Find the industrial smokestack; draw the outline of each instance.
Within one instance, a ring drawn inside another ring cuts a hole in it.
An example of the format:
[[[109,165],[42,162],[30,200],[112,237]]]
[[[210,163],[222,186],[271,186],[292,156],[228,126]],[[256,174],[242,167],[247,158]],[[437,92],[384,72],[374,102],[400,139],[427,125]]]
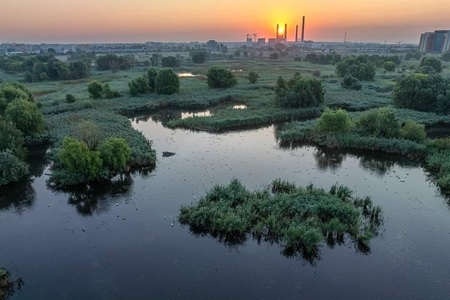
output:
[[[276,29],[276,41],[280,40],[279,39],[279,24],[277,24]]]
[[[287,24],[285,24],[284,36],[284,40],[287,41]]]
[[[298,25],[296,25],[295,38],[295,42],[298,42]]]
[[[305,16],[303,16],[302,21],[302,31],[301,40],[303,43],[304,39],[304,35],[305,23]]]

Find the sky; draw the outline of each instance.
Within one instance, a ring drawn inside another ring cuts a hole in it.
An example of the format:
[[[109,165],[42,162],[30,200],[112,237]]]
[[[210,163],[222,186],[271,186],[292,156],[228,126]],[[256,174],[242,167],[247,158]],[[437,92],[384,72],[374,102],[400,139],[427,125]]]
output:
[[[284,24],[288,23],[288,40],[294,40],[296,24],[300,29],[302,16],[306,16],[305,29],[305,39],[317,41],[343,41],[345,35],[348,42],[418,43],[422,32],[443,29],[450,29],[450,0],[287,0],[281,1],[249,0],[51,0],[0,0],[0,43],[95,43],[118,42],[143,42],[152,41],[173,42],[206,41],[212,39],[223,42],[234,41],[245,41],[247,34],[255,34],[259,37],[274,38],[277,24],[284,29]]]

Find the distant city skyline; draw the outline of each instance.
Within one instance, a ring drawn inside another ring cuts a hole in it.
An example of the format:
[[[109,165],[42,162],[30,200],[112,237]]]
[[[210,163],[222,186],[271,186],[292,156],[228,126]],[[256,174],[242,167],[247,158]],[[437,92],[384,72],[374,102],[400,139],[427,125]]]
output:
[[[72,43],[145,42],[150,41],[173,42],[205,41],[212,39],[225,42],[238,41],[245,41],[246,35],[255,33],[260,37],[271,38],[275,37],[276,24],[288,24],[288,40],[293,41],[295,37],[295,25],[301,26],[301,17],[306,15],[305,40],[324,41],[343,41],[347,31],[346,40],[352,42],[419,43],[421,33],[441,29],[450,29],[450,23],[447,14],[450,4],[450,0],[425,1],[398,0],[394,1],[344,0],[337,2],[330,0],[306,0],[302,2],[291,0],[279,1],[251,0],[244,1],[228,0],[211,1],[207,0],[168,0],[159,2],[140,0],[81,0],[75,1],[37,0],[2,0],[2,8],[0,12],[0,43]]]

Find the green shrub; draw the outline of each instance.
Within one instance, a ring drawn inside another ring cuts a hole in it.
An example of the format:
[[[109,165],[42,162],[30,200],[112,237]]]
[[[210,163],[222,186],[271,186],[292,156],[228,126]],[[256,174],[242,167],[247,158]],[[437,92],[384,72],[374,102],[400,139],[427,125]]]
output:
[[[237,84],[237,80],[234,74],[230,71],[222,67],[213,66],[208,70],[207,75],[207,82],[209,87],[212,88],[228,88],[233,86]]]
[[[88,91],[90,95],[93,99],[99,99],[103,97],[104,93],[104,88],[103,84],[96,80],[92,80],[94,81],[90,81],[88,85]]]
[[[362,87],[357,78],[356,78],[351,75],[346,75],[341,83],[341,85],[343,88],[355,90],[360,90]]]
[[[278,77],[276,88],[276,103],[281,106],[285,107],[298,108],[316,106],[320,105],[324,99],[324,90],[321,81],[315,78],[309,77],[303,77],[298,75],[286,82],[282,77]]]
[[[374,80],[375,74],[375,69],[372,65],[366,58],[362,56],[356,57],[349,57],[338,63],[336,67],[336,73],[341,77],[348,75],[355,77],[360,80],[370,80],[368,81]]]
[[[249,81],[251,84],[255,84],[257,81],[259,76],[256,72],[252,71],[250,73],[249,71],[248,77]]]
[[[9,150],[0,151],[0,186],[5,185],[9,183],[18,181],[22,178],[29,173],[28,165],[23,162],[18,158]]]
[[[107,138],[101,145],[99,149],[100,157],[103,163],[103,166],[111,171],[115,171],[119,172],[123,170],[128,162],[131,156],[131,150],[127,143],[125,139],[121,138]]]
[[[450,62],[450,51],[448,51],[444,52],[441,56],[441,59],[446,62]]]
[[[348,132],[351,128],[352,124],[350,119],[346,111],[342,109],[333,110],[328,108],[327,107],[318,120],[316,126],[316,130],[321,133],[343,133]]]
[[[424,57],[421,62],[419,66],[420,67],[426,66],[430,66],[437,72],[435,73],[440,73],[442,70],[442,61],[435,57]]]
[[[180,81],[178,75],[171,69],[163,69],[158,72],[157,78],[156,76],[155,81],[155,89],[157,94],[171,95],[175,93],[178,93],[180,88]]]
[[[150,92],[149,85],[149,81],[147,76],[143,74],[143,76],[137,78],[128,83],[129,91],[129,92],[131,96],[137,96],[141,94],[146,94]]]
[[[396,66],[395,62],[390,61],[386,61],[383,65],[383,68],[388,72],[394,72],[396,67]]]
[[[88,146],[89,150],[96,150],[98,147],[102,139],[102,134],[97,124],[94,122],[90,120],[82,120],[78,125],[74,132],[74,137],[79,140],[83,142]]]
[[[154,92],[155,90],[155,80],[158,74],[158,71],[154,68],[150,68],[149,70],[148,68],[147,74],[149,85],[149,90],[150,92]]]
[[[35,103],[22,99],[11,102],[6,108],[5,113],[5,118],[10,121],[20,130],[27,136],[37,133],[41,133],[44,129],[44,119],[42,114],[37,107]]]
[[[110,85],[107,83],[105,83],[104,86],[104,92],[105,98],[110,99],[117,98],[121,96],[120,92],[119,92],[116,90],[111,89]]]
[[[362,114],[356,122],[356,126],[359,131],[365,134],[372,135],[379,137],[386,137],[388,138],[397,137],[399,133],[399,124],[394,112],[391,108],[385,107],[381,107],[383,108],[373,109],[368,111]]]
[[[14,155],[22,159],[24,159],[26,155],[26,150],[24,147],[24,142],[23,133],[17,129],[13,122],[4,119],[0,116],[0,151],[10,150]]]
[[[66,94],[66,102],[68,103],[72,103],[76,102],[76,99],[74,95],[70,94]]]
[[[421,142],[425,140],[426,138],[425,126],[416,122],[411,120],[407,120],[403,126],[401,127],[399,132],[401,137],[410,140]]]

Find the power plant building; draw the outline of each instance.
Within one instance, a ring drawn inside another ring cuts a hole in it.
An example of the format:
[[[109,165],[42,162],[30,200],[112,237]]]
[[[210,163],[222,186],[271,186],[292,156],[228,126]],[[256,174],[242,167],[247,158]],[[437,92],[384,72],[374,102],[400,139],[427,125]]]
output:
[[[421,34],[419,47],[419,52],[430,53],[442,53],[450,50],[450,30],[437,30],[433,32],[426,32]]]

